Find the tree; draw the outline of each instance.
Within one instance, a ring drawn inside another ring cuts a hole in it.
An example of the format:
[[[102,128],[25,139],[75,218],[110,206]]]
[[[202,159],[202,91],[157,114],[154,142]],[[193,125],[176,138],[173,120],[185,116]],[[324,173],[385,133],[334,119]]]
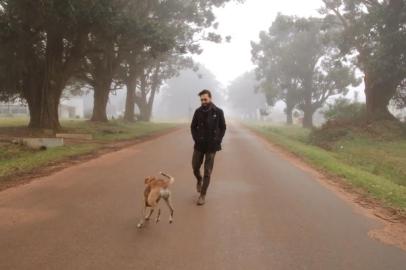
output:
[[[173,77],[179,74],[179,70],[192,66],[193,61],[189,58],[176,55],[172,55],[168,56],[158,57],[147,62],[149,66],[144,66],[143,72],[140,77],[140,86],[136,92],[135,97],[135,102],[140,111],[140,120],[145,121],[150,121],[152,114],[153,105],[156,97],[164,81]]]
[[[354,62],[364,73],[367,114],[370,120],[389,119],[395,119],[388,109],[389,102],[395,98],[402,107],[405,99],[406,61],[406,4],[404,0],[369,1],[364,0],[323,0],[325,7],[321,10],[331,22],[339,23],[342,28],[340,39],[340,48],[343,54],[350,54],[357,53],[357,57]]]
[[[192,117],[193,110],[199,106],[199,102],[198,93],[205,88],[210,89],[213,95],[214,103],[220,106],[224,105],[224,99],[220,91],[220,84],[217,80],[214,74],[213,74],[205,67],[197,63],[194,68],[185,69],[180,71],[178,76],[174,77],[166,82],[159,95],[157,104],[154,106],[154,110],[157,117],[168,119],[186,119]]]
[[[257,91],[256,88],[257,83],[255,73],[254,71],[250,71],[240,76],[231,82],[227,89],[228,101],[233,113],[239,116],[256,115],[259,109],[262,109],[266,107],[267,103],[266,97],[262,91]]]
[[[212,11],[213,7],[219,7],[230,0],[187,1],[183,0],[97,0],[68,0],[64,1],[50,0],[0,0],[0,71],[5,71],[1,76],[6,79],[0,82],[1,98],[12,97],[16,95],[26,100],[30,110],[30,127],[56,129],[60,127],[58,115],[58,106],[63,89],[72,78],[83,78],[95,89],[95,105],[93,120],[106,121],[105,110],[109,92],[115,83],[122,84],[127,81],[117,78],[116,70],[126,65],[130,66],[127,74],[138,68],[130,65],[134,61],[125,58],[149,51],[153,57],[155,52],[169,52],[175,49],[187,53],[199,47],[195,43],[196,34],[212,26],[215,19]],[[207,38],[218,38],[218,36],[206,32]]]
[[[137,49],[130,51],[127,55],[123,81],[125,81],[127,86],[127,95],[125,116],[125,120],[132,121],[134,117],[134,102],[139,106],[142,120],[149,120],[155,95],[163,82],[173,76],[177,74],[176,70],[184,68],[185,63],[181,55],[201,53],[199,41],[203,40],[207,40],[215,42],[221,42],[222,38],[218,35],[211,31],[204,31],[210,28],[216,26],[213,10],[214,7],[220,7],[231,0],[184,1],[176,0],[170,1],[158,1],[158,4],[149,6],[147,14],[156,20],[156,35],[154,39],[150,38],[151,42],[148,46],[136,46]],[[139,45],[138,39],[134,42]],[[190,64],[186,63],[186,67]],[[136,89],[138,85],[138,93]]]
[[[141,120],[148,121],[151,117],[153,103],[158,92],[164,80],[173,76],[176,74],[176,67],[173,67],[177,61],[181,62],[182,57],[172,52],[175,49],[169,50],[170,42],[166,40],[161,40],[162,43],[157,43],[155,39],[150,46],[143,45],[129,52],[125,60],[127,62],[121,67],[120,76],[126,85],[127,91],[124,119],[127,121],[134,121],[135,117],[134,112],[136,103],[140,111]]]
[[[132,121],[134,116],[128,111],[134,111],[135,91],[135,77],[140,76],[142,68],[136,59],[142,58],[143,54],[155,54],[168,51],[174,42],[175,38],[173,28],[168,27],[165,20],[161,16],[154,17],[152,12],[164,3],[157,1],[141,1],[129,0],[116,3],[115,9],[101,27],[92,33],[89,52],[83,62],[84,72],[84,80],[88,82],[92,87],[94,92],[94,101],[93,112],[91,120],[106,122],[107,118],[106,110],[107,104],[111,90],[127,85],[127,89],[133,89],[133,91],[128,91],[125,119]],[[137,73],[132,71],[136,69]]]
[[[252,48],[253,62],[257,65],[256,74],[257,78],[260,82],[259,87],[265,94],[267,99],[268,105],[273,106],[277,101],[281,100],[287,105],[285,110],[287,124],[293,124],[293,110],[300,101],[300,94],[299,90],[301,83],[297,75],[298,71],[296,67],[292,65],[297,55],[293,46],[292,35],[297,35],[301,29],[295,26],[292,18],[280,15],[276,19],[267,33],[263,31],[260,35],[260,43],[256,43],[252,42]]]
[[[93,88],[94,98],[93,111],[91,121],[100,122],[108,122],[106,110],[110,92],[116,86],[121,86],[121,83],[116,80],[118,71],[123,60],[124,51],[129,49],[128,39],[142,32],[143,29],[140,29],[139,22],[133,11],[137,2],[132,0],[126,1],[113,1],[112,7],[106,15],[106,19],[96,27],[92,31],[89,35],[88,45],[85,57],[82,59],[81,66],[76,77]]]
[[[279,15],[270,29],[268,33],[261,32],[259,44],[253,44],[253,58],[257,65],[257,75],[262,78],[261,87],[268,93],[268,99],[272,102],[283,99],[287,104],[287,112],[289,116],[295,106],[304,112],[303,127],[313,127],[313,114],[332,96],[346,93],[350,86],[356,86],[359,82],[355,77],[354,68],[341,57],[336,46],[331,37],[335,34],[335,28],[330,24],[326,24],[322,19],[314,18],[298,18]],[[290,122],[290,117],[288,116],[288,122]]]
[[[7,85],[27,101],[30,112],[30,121],[29,126],[35,128],[45,128],[56,129],[60,127],[58,116],[58,108],[61,95],[66,84],[78,66],[84,54],[89,33],[92,29],[104,16],[105,11],[109,9],[110,1],[94,1],[90,0],[78,1],[69,0],[65,1],[50,0],[46,1],[10,0],[1,1],[2,10],[1,14],[0,47],[1,54],[6,61],[0,64],[13,67],[6,70],[6,76],[11,80]]]

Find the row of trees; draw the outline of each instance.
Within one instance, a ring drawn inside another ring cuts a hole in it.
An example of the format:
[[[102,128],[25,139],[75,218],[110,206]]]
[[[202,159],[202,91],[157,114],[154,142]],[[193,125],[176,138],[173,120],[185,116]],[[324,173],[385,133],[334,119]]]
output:
[[[67,87],[88,86],[94,91],[93,121],[107,121],[106,108],[111,90],[125,86],[127,90],[125,120],[134,121],[134,106],[138,105],[143,120],[149,120],[155,95],[164,80],[175,75],[179,69],[193,64],[186,54],[200,53],[199,40],[221,41],[221,37],[207,29],[214,29],[216,25],[212,9],[232,0],[68,0],[64,1],[52,0],[0,0],[0,98],[4,100],[19,98],[27,102],[30,113],[29,127],[59,129],[58,107],[62,93]]]
[[[254,70],[243,74],[238,77],[231,82],[227,89],[228,99],[227,99],[229,107],[232,110],[228,113],[234,114],[235,116],[247,118],[254,118],[257,116],[258,110],[263,109],[267,107],[267,102],[264,94],[260,91],[256,91],[256,86],[257,82]]]
[[[191,91],[191,89],[195,89],[200,85],[211,90],[215,101],[216,105],[221,106],[225,105],[224,103],[224,99],[219,90],[221,86],[217,80],[215,75],[203,65],[197,63],[193,69],[185,69],[180,72],[178,76],[166,81],[164,87],[162,87],[161,92],[154,108],[154,116],[161,119],[192,119],[195,108],[199,106],[200,102],[195,91]]]
[[[268,32],[261,32],[259,43],[252,43],[253,62],[257,65],[256,73],[260,83],[259,87],[265,92],[269,105],[281,100],[286,103],[287,122],[292,124],[292,113],[295,108],[304,112],[303,126],[311,128],[313,114],[318,108],[322,107],[329,97],[347,93],[351,87],[359,85],[362,81],[355,77],[357,68],[365,74],[364,79],[367,111],[367,115],[370,120],[395,119],[388,109],[391,100],[400,107],[404,107],[406,103],[406,5],[403,0],[368,1],[356,0],[323,0],[324,6],[320,11],[323,17],[319,18],[302,18],[280,15],[275,20]]]

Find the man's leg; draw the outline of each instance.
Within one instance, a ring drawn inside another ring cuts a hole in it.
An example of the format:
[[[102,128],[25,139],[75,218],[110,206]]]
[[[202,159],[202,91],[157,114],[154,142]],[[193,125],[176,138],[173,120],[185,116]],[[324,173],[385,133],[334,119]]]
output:
[[[214,152],[212,153],[207,153],[205,154],[204,173],[203,184],[201,192],[201,195],[204,196],[206,195],[208,187],[209,187],[210,181],[211,176],[214,164],[214,161],[216,153]]]
[[[202,182],[202,176],[200,170],[202,163],[203,163],[204,153],[194,150],[192,161],[193,172],[197,180],[197,185],[199,190],[200,189]]]

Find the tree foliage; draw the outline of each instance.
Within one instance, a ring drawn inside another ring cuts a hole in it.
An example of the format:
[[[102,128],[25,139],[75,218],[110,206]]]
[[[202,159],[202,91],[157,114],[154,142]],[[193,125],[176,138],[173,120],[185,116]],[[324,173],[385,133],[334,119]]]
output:
[[[352,102],[351,100],[344,98],[337,98],[333,103],[329,104],[327,108],[323,112],[324,117],[328,120],[348,120],[361,119],[365,117],[365,104],[357,102]]]
[[[406,62],[406,4],[404,0],[386,0],[382,1],[372,0],[323,0],[325,5],[322,11],[328,20],[341,26],[341,33],[338,37],[337,42],[343,54],[347,54],[358,53],[354,63],[365,73],[365,90],[367,107],[367,111],[370,119],[393,118],[388,109],[389,102],[393,99],[402,106],[404,106],[405,96]]]
[[[312,118],[315,111],[323,106],[328,99],[332,96],[346,93],[350,87],[359,84],[355,77],[355,69],[345,62],[332,38],[335,33],[335,26],[317,18],[300,18],[282,15],[278,15],[268,32],[261,32],[259,43],[252,43],[253,60],[257,67],[257,78],[261,81],[259,86],[265,93],[271,106],[280,99],[286,103],[287,122],[291,124],[293,108],[298,108],[304,112],[304,126],[309,127],[313,125]]]
[[[59,102],[62,92],[68,81],[74,73],[80,61],[84,55],[89,34],[94,29],[101,26],[111,11],[112,1],[94,1],[90,0],[78,1],[69,0],[63,1],[39,0],[35,1],[23,0],[3,0],[1,4],[2,10],[0,21],[0,53],[3,60],[0,64],[5,72],[4,76],[9,79],[2,81],[2,92],[17,93],[27,101],[30,111],[30,126],[37,128],[59,128],[58,110]]]
[[[203,87],[212,90],[213,98],[215,105],[224,106],[224,98],[219,90],[221,86],[214,75],[203,65],[197,64],[192,68],[181,70],[178,75],[168,80],[159,95],[158,102],[155,107],[156,116],[160,118],[185,119],[192,117],[194,109],[199,106],[200,102],[198,94],[202,89]]]
[[[251,71],[243,74],[231,82],[227,89],[228,101],[232,113],[240,117],[243,116],[256,116],[257,112],[261,109],[266,108],[267,102],[265,95],[262,91],[258,91],[256,86],[257,84],[255,72]]]
[[[131,78],[133,90],[156,59],[173,59],[173,55],[201,52],[198,41],[203,39],[219,42],[221,37],[208,29],[215,25],[214,7],[219,7],[232,0],[107,0],[0,0],[0,98],[4,99],[16,97],[21,97],[27,101],[30,111],[30,127],[55,129],[59,127],[58,108],[62,92],[68,84],[80,81],[89,85],[93,88],[95,95],[94,120],[105,120],[105,108],[110,90],[116,85],[129,83]],[[167,76],[166,64],[161,64],[159,79]],[[143,59],[145,65],[139,65],[138,59]]]

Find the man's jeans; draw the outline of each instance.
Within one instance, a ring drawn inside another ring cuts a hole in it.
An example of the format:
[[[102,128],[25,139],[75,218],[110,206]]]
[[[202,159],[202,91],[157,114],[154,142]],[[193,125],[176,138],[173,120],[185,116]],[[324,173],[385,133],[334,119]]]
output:
[[[202,184],[201,195],[206,195],[207,190],[210,183],[210,179],[214,164],[214,160],[215,158],[216,152],[209,153],[205,153],[195,150],[194,151],[192,161],[193,171],[196,178],[199,184],[203,183]],[[204,159],[204,176],[202,177],[200,170],[200,169]]]

